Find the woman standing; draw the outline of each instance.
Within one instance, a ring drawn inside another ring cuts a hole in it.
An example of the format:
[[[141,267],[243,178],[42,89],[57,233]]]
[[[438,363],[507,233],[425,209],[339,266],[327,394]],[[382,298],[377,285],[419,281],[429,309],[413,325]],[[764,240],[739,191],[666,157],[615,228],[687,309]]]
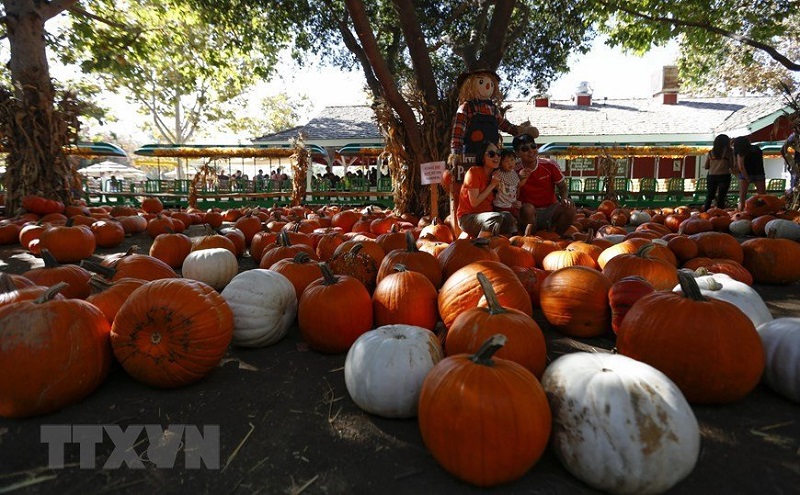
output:
[[[483,142],[479,144],[476,155],[476,165],[469,168],[464,177],[464,181],[459,194],[457,217],[460,228],[472,238],[477,238],[481,232],[511,236],[517,232],[516,221],[510,212],[504,211],[493,211],[493,201],[496,189],[501,182],[499,176],[493,175],[500,165],[500,151],[498,145],[494,143]]]
[[[740,176],[740,186],[738,210],[743,211],[750,183],[754,183],[758,194],[766,194],[765,179],[765,172],[763,160],[763,154],[760,148],[751,144],[748,138],[744,136],[740,136],[733,140],[733,149],[736,163]]]
[[[707,195],[704,206],[703,211],[709,211],[712,202],[716,197],[716,206],[721,209],[725,208],[726,197],[730,186],[731,178],[731,174],[734,173],[734,159],[730,144],[731,142],[730,137],[724,134],[720,134],[715,138],[712,149],[706,157],[705,167],[708,171],[707,178]]]

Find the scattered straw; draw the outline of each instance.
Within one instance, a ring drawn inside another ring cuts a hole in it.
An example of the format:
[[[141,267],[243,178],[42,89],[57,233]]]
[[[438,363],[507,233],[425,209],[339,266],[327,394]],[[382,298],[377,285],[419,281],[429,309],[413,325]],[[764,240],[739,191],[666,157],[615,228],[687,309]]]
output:
[[[11,484],[0,488],[0,494],[4,494],[8,493],[47,481],[54,479],[58,476],[54,474],[49,475],[38,477],[30,478],[26,480]]]
[[[303,484],[303,485],[296,489],[293,489],[289,492],[293,495],[298,495],[300,494],[307,488],[312,484],[318,480],[319,476],[319,473],[312,478]]]
[[[224,473],[227,468],[236,456],[243,445],[248,439],[253,432],[256,427],[251,423],[249,423],[250,429],[248,432],[239,444],[234,450],[231,454],[226,461],[225,466],[222,468],[221,473]]]

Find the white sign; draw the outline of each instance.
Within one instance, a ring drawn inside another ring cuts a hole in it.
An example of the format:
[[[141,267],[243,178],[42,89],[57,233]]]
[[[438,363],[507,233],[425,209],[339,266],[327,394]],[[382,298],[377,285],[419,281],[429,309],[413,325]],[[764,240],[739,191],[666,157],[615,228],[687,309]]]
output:
[[[421,185],[438,184],[442,182],[443,171],[444,173],[446,166],[444,161],[439,161],[435,162],[429,162],[420,164],[421,176]]]

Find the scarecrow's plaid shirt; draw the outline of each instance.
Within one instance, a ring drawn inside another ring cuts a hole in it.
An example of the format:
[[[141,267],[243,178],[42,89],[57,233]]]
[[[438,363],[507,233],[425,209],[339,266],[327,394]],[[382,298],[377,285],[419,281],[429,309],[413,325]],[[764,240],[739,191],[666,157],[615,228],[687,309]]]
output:
[[[451,153],[456,154],[462,154],[464,151],[464,137],[468,123],[473,116],[477,114],[492,115],[496,118],[499,129],[513,136],[518,134],[518,127],[509,123],[502,114],[496,104],[491,100],[470,100],[460,105],[455,117],[452,130],[451,145]]]

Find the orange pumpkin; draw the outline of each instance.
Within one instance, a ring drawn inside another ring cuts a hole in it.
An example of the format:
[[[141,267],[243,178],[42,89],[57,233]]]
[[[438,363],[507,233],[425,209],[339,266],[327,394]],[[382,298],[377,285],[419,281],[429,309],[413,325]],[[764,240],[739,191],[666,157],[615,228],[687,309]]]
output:
[[[540,300],[542,311],[551,325],[564,334],[574,337],[592,337],[601,335],[610,329],[610,312],[608,302],[608,293],[612,283],[607,276],[596,270],[580,266],[561,268],[547,276],[541,286]]]
[[[566,249],[550,252],[542,261],[542,266],[545,270],[554,271],[564,267],[573,266],[585,266],[591,268],[596,269],[598,265],[593,257],[582,250],[576,249]]]
[[[691,235],[690,238],[695,241],[698,247],[698,256],[702,257],[717,258],[727,258],[742,263],[744,256],[742,247],[738,241],[731,235],[726,233],[711,231]]]
[[[268,268],[268,269],[282,274],[291,282],[295,289],[296,296],[298,301],[306,287],[316,280],[321,277],[321,273],[318,260],[313,260],[308,253],[304,251],[300,251],[292,259],[286,258],[277,261]]]
[[[74,299],[52,299],[63,285],[56,285],[35,300],[17,302],[0,308],[0,372],[0,417],[19,418],[50,413],[81,400],[94,391],[106,377],[111,361],[109,342],[109,323],[99,309],[85,301]]]
[[[320,265],[322,277],[309,284],[299,300],[298,309],[298,326],[303,340],[313,349],[323,353],[337,354],[346,352],[358,337],[373,327],[373,307],[370,295],[362,283],[352,277],[344,275],[334,275],[325,262]]]
[[[159,279],[172,278],[177,277],[176,273],[169,265],[157,258],[148,255],[132,254],[127,254],[115,260],[110,266],[99,265],[90,261],[85,260],[80,264],[90,270],[100,274],[109,280],[114,281],[124,278],[136,278],[150,281]]]
[[[442,281],[442,269],[436,257],[430,253],[422,251],[417,248],[416,241],[411,233],[407,231],[404,236],[406,242],[405,249],[398,249],[388,252],[384,257],[379,267],[376,279],[377,284],[391,272],[396,264],[401,264],[408,270],[419,272],[426,276],[437,290],[441,287]]]
[[[800,243],[792,240],[766,237],[746,240],[741,245],[743,252],[742,264],[752,275],[755,283],[772,284],[778,285],[795,283],[800,280],[800,263],[796,260],[800,259]]]
[[[232,240],[214,231],[209,224],[206,224],[205,229],[205,235],[203,236],[192,238],[192,251],[215,248],[223,248],[228,250],[235,255],[237,254],[237,249]]]
[[[39,249],[48,249],[54,258],[61,263],[67,263],[76,262],[89,257],[94,253],[96,246],[96,242],[95,237],[90,228],[84,225],[72,226],[71,219],[64,226],[52,225],[46,229],[40,234],[39,241]]]
[[[109,282],[97,276],[93,276],[90,282],[93,292],[86,300],[100,309],[106,317],[110,325],[113,324],[114,319],[123,303],[127,300],[134,291],[146,283],[147,281],[141,279],[127,278],[120,279],[115,282]]]
[[[424,274],[408,270],[404,265],[397,263],[393,268],[393,272],[386,275],[377,285],[372,296],[374,327],[393,324],[415,325],[433,331],[439,319],[437,303],[438,291]]]
[[[617,334],[624,318],[634,303],[642,297],[655,291],[655,288],[646,280],[642,277],[637,275],[633,275],[624,277],[614,282],[609,291],[609,305],[611,309],[611,324],[613,332]]]
[[[162,203],[159,198],[153,197],[147,197],[141,201],[141,209],[147,213],[157,214],[161,212],[164,208]]]
[[[460,354],[443,359],[429,372],[423,383],[420,395],[418,413],[420,431],[425,445],[444,469],[461,479],[478,486],[487,487],[509,482],[523,476],[538,460],[545,450],[551,431],[551,411],[545,394],[538,380],[525,368],[514,362],[497,358],[493,359],[493,355],[505,342],[505,336],[495,335],[474,355]],[[458,412],[455,421],[454,406]]]
[[[490,248],[488,239],[482,238],[476,239],[458,239],[449,244],[438,256],[438,260],[442,269],[442,276],[445,281],[454,273],[463,267],[471,263],[482,260],[487,260],[498,261],[499,257],[496,252]]]
[[[532,315],[532,307],[529,295],[514,272],[508,267],[498,261],[488,260],[482,260],[468,264],[457,271],[446,280],[440,289],[438,302],[439,312],[445,327],[448,329],[458,315],[479,305],[486,306],[486,302],[480,284],[477,280],[476,274],[481,271],[490,281],[501,303],[505,307],[517,309],[528,315]]]
[[[744,211],[755,217],[768,214],[773,215],[779,211],[785,209],[786,205],[785,200],[780,197],[764,194],[756,194],[746,199],[744,206]]]
[[[95,237],[97,247],[104,248],[112,248],[117,246],[125,240],[125,230],[121,223],[113,220],[97,220],[92,223],[90,227]]]
[[[172,268],[180,268],[192,249],[192,242],[190,238],[181,233],[165,233],[157,236],[154,240],[150,248],[149,255],[158,259],[164,262]]]
[[[651,243],[644,245],[635,253],[620,255],[610,259],[601,272],[613,283],[627,276],[638,275],[645,279],[657,290],[672,290],[678,282],[677,269],[674,265],[661,259],[651,257],[650,254],[656,246]]]
[[[47,249],[43,249],[41,254],[45,264],[44,267],[30,270],[24,273],[23,276],[38,285],[49,287],[61,282],[69,284],[64,288],[59,292],[66,298],[85,299],[90,295],[91,290],[90,285],[91,273],[82,267],[75,265],[62,265],[53,257]]]
[[[496,357],[510,360],[523,366],[540,379],[547,364],[547,357],[545,340],[541,329],[531,316],[511,308],[505,308],[501,305],[493,288],[486,276],[479,272],[477,276],[487,302],[487,307],[475,307],[460,314],[454,321],[448,331],[445,346],[446,355],[451,356],[456,354],[477,352],[485,341],[498,331],[507,337],[509,343],[496,353]]]
[[[728,301],[703,297],[691,273],[679,272],[682,294],[670,291],[652,293],[641,298],[630,308],[618,331],[617,348],[620,353],[651,365],[666,374],[681,390],[688,401],[695,403],[727,403],[737,401],[754,389],[759,382],[765,365],[765,355],[761,340],[750,318]]]
[[[111,341],[114,354],[125,370],[136,379],[154,387],[173,388],[190,384],[208,375],[216,368],[231,342],[233,331],[233,314],[224,298],[216,291],[204,283],[188,279],[173,278],[151,281],[135,290],[119,310],[111,330]]]

